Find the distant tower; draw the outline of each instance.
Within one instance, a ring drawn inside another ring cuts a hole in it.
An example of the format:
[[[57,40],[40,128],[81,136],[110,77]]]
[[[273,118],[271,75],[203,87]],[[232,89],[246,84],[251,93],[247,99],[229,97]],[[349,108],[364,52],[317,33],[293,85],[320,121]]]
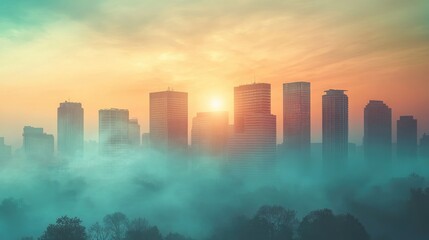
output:
[[[193,118],[192,127],[192,134],[191,139],[192,145],[192,150],[197,153],[208,154],[213,156],[217,156],[225,154],[228,135],[228,112],[221,111],[223,112],[203,112],[197,113],[197,116]]]
[[[70,157],[75,157],[83,154],[84,140],[84,111],[82,107],[81,103],[74,103],[65,101],[67,102],[62,102],[57,110],[57,128],[58,146],[58,150],[61,156]]]
[[[419,145],[420,151],[420,156],[422,159],[429,160],[429,136],[428,134],[424,134],[422,138],[420,140],[420,147]]]
[[[322,96],[323,114],[322,120],[323,122],[322,126],[323,142],[323,157],[326,162],[334,162],[346,160],[348,156],[348,96],[344,92],[346,90],[327,90],[325,95]]]
[[[0,137],[0,161],[6,160],[10,160],[11,156],[11,146],[6,145],[4,137]]]
[[[311,137],[310,114],[310,82],[293,82],[283,84],[283,144],[287,151],[303,154],[309,154],[310,152]]]
[[[141,142],[140,126],[137,119],[130,119],[129,122],[128,128],[128,132],[129,142],[132,147],[139,147],[141,143]]]
[[[122,153],[128,149],[129,143],[128,133],[129,129],[129,111],[125,109],[103,109],[99,111],[99,148],[100,154],[105,155],[113,155]]]
[[[391,159],[392,151],[392,111],[383,101],[379,101],[371,100],[366,106],[364,112],[364,142],[363,140],[365,154],[365,158],[372,163],[382,162]]]
[[[417,159],[417,120],[412,117],[414,116],[400,116],[400,118],[397,122],[397,154],[400,159]]]
[[[229,140],[228,147],[228,158],[232,161],[238,162],[243,166],[254,168],[262,166],[268,166],[267,163],[275,160],[276,156],[276,116],[271,114],[271,85],[266,83],[256,83],[252,84],[239,86],[234,88],[234,131]]]
[[[53,135],[48,134],[44,133],[43,128],[36,128],[29,126],[25,126],[23,130],[23,147],[26,157],[31,160],[35,159],[36,160],[52,160],[54,152],[54,139]]]
[[[164,149],[177,149],[185,150],[188,146],[188,94],[184,92],[169,91],[150,93],[150,141],[152,147]]]

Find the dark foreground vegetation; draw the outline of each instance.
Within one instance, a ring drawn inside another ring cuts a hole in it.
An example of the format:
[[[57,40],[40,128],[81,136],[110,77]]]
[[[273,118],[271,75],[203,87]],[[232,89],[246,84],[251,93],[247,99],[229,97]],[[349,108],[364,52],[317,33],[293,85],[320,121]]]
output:
[[[295,211],[287,209],[281,206],[262,206],[252,217],[238,216],[228,219],[224,219],[224,223],[220,224],[207,239],[212,240],[338,240],[357,240],[422,239],[429,239],[429,188],[410,189],[408,200],[400,204],[394,209],[374,208],[367,203],[355,203],[357,208],[361,209],[360,215],[367,219],[371,219],[372,223],[387,230],[385,236],[370,236],[363,224],[354,216],[350,214],[335,214],[332,210],[324,209],[313,211],[299,220]],[[55,223],[49,225],[39,238],[24,237],[20,240],[156,240],[191,240],[192,238],[176,233],[162,234],[157,226],[152,225],[144,218],[129,219],[126,215],[120,212],[116,212],[105,216],[102,220],[88,227],[84,226],[79,218],[64,216],[57,219]],[[7,216],[10,221],[14,221],[14,215],[20,203],[12,199],[5,199],[0,206],[0,215],[4,221]],[[414,181],[418,180],[418,176],[410,176],[409,180]]]

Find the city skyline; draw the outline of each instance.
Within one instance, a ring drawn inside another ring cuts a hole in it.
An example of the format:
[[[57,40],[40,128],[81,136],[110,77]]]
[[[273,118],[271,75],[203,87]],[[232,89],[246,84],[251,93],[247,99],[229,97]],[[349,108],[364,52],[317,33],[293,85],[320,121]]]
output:
[[[223,110],[224,108],[222,104],[223,103],[222,99],[214,98],[209,100],[211,100],[211,102],[207,105],[211,105],[209,111],[205,111],[208,112],[218,112]],[[284,118],[280,116],[276,116],[277,121],[277,125],[276,129],[277,133],[277,144],[283,144],[284,139],[283,136],[284,133],[279,133],[280,129],[284,130],[282,126],[279,130],[279,118],[283,119]],[[192,125],[193,124],[192,120],[192,116],[189,115],[192,114],[188,112],[188,145],[191,145]],[[423,130],[427,128],[427,126],[421,126],[425,123],[423,122],[424,123],[418,125],[418,134],[417,132],[419,139],[424,134],[428,132],[428,131]],[[364,143],[364,139],[361,141],[358,139],[349,138],[349,142],[358,144],[359,145],[363,145]],[[229,124],[235,125],[234,124],[234,120],[231,120],[231,118],[234,119],[234,112],[230,113],[232,112],[224,111],[228,114],[230,121],[229,119]],[[18,144],[20,143],[14,145],[10,143],[10,138],[5,137],[7,145],[11,145],[15,148],[13,149],[19,148],[22,146]],[[322,139],[314,141],[315,137],[313,136],[314,132],[312,129],[311,134],[311,143],[321,143]],[[54,137],[55,135],[55,141],[56,149],[58,148],[57,143],[58,139],[58,135],[52,133],[57,133],[58,129],[54,129],[54,130],[55,131],[51,132]],[[301,84],[305,82],[289,82],[283,84],[283,88],[287,85]],[[83,141],[99,141],[99,139],[97,138],[93,138],[89,139],[85,137]],[[392,143],[396,143],[397,136],[392,134]],[[60,104],[76,104],[80,105],[83,103],[74,103],[66,101]],[[392,133],[396,133],[397,128],[393,124],[392,127]],[[353,126],[350,126],[350,119],[349,121],[349,132],[352,133]],[[141,130],[141,133],[150,132],[150,129],[143,129],[145,130]],[[357,135],[361,134],[363,139],[364,137],[364,129],[362,129],[362,133],[358,133]],[[402,115],[396,119],[392,117],[392,121],[394,121],[399,120]],[[150,123],[149,119],[147,120],[149,121],[142,123],[145,125],[149,125]],[[380,100],[371,100],[371,99],[367,101],[370,102],[377,102]],[[310,117],[314,115],[313,111],[315,110],[311,109]],[[136,121],[140,120],[136,118],[130,118],[130,120]],[[177,92],[169,89],[168,90],[163,92],[165,92]],[[88,135],[85,128],[84,136]],[[283,135],[282,136],[280,140],[278,136],[279,134]],[[361,113],[363,119],[365,116],[365,114]],[[26,125],[34,125],[36,124],[30,123]],[[280,125],[284,125],[283,120],[280,124]],[[97,130],[99,129],[99,125],[97,123]],[[313,105],[312,103],[313,99],[311,99],[311,105]],[[310,95],[314,95],[313,91]],[[272,100],[271,99],[270,104],[270,105],[272,104]],[[99,131],[97,131],[97,135],[99,135]],[[283,89],[283,95],[285,90],[286,89]],[[423,129],[420,134],[420,129]],[[393,113],[395,110],[393,106],[393,108]],[[264,83],[257,83],[260,84],[266,84]],[[130,114],[130,116],[135,116],[131,114]],[[363,125],[365,121],[362,121]],[[323,122],[318,123],[321,125],[322,123]],[[285,107],[287,106],[281,106],[283,107],[281,108]],[[22,143],[20,139],[18,140]],[[148,119],[150,114],[149,114],[148,115]],[[158,93],[162,93],[162,92],[158,92]],[[366,109],[364,108],[360,110]],[[149,95],[152,94],[151,92]],[[192,105],[192,102],[191,104],[188,105]],[[99,111],[100,109],[96,110]],[[128,110],[129,112],[129,109],[125,109]],[[310,82],[307,83],[310,84]],[[85,117],[86,119],[86,114]]]
[[[362,143],[363,122],[362,109],[370,99],[381,99],[393,108],[393,120],[402,115],[413,115],[423,123],[429,122],[427,107],[429,82],[427,78],[429,66],[427,35],[427,1],[417,0],[410,4],[401,3],[389,4],[366,0],[351,4],[330,0],[322,2],[282,1],[276,0],[263,4],[257,1],[229,2],[225,4],[186,1],[182,2],[142,3],[126,0],[118,4],[111,0],[61,4],[50,1],[40,5],[29,1],[21,2],[4,0],[0,17],[0,108],[2,115],[0,122],[1,134],[5,136],[7,143],[17,147],[22,126],[30,124],[44,126],[47,132],[55,133],[55,109],[57,104],[66,100],[82,102],[87,110],[85,121],[86,139],[97,140],[97,110],[108,107],[125,108],[140,121],[142,132],[148,132],[149,103],[146,96],[149,92],[163,91],[169,87],[189,93],[189,116],[210,109],[211,98],[221,99],[233,122],[233,87],[255,81],[271,83],[272,87],[272,113],[277,116],[277,143],[282,142],[282,84],[286,82],[307,81],[312,83],[312,142],[321,142],[321,94],[328,88],[349,90],[350,104],[350,141]],[[419,135],[429,131],[427,124],[420,124]]]

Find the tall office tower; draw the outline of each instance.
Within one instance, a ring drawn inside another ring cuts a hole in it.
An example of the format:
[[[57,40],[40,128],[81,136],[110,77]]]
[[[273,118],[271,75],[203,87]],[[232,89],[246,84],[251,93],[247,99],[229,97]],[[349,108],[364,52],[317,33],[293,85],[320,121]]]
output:
[[[103,109],[99,111],[99,150],[100,154],[105,155],[114,155],[124,153],[128,149],[129,143],[128,133],[129,123],[129,111],[125,109]]]
[[[300,154],[310,154],[311,135],[310,116],[310,82],[294,82],[292,83],[287,83],[283,84],[283,144],[287,151],[289,151]]]
[[[192,127],[191,142],[192,150],[196,153],[203,154],[207,154],[213,156],[219,156],[225,154],[228,137],[228,112],[222,111],[217,112],[203,112],[197,113],[197,116],[193,118]]]
[[[400,159],[415,159],[417,156],[417,120],[412,117],[414,116],[400,116],[400,118],[397,122],[397,154]]]
[[[151,146],[155,148],[179,150],[186,150],[188,147],[188,94],[184,92],[169,91],[150,93],[150,130]]]
[[[9,160],[11,157],[11,146],[6,145],[4,137],[0,137],[0,160]]]
[[[264,83],[256,83],[252,84],[239,86],[234,88],[234,117],[234,131],[228,142],[228,157],[231,162],[239,162],[241,166],[255,168],[262,166],[270,166],[266,164],[275,160],[276,156],[276,116],[271,114],[271,85]]]
[[[82,107],[81,103],[74,103],[65,101],[67,102],[62,102],[57,110],[57,126],[58,150],[61,155],[67,157],[74,157],[83,155],[84,139],[84,111]]]
[[[128,132],[129,142],[132,147],[139,147],[141,143],[140,126],[137,119],[130,119],[129,122],[128,128]]]
[[[383,101],[379,101],[371,100],[366,106],[364,110],[364,139],[363,141],[365,158],[372,163],[379,163],[391,159],[392,151],[392,111]]]
[[[323,107],[322,112],[322,118],[323,158],[327,163],[332,162],[336,162],[346,160],[348,156],[348,97],[345,93],[345,90],[331,90],[324,91],[327,93],[322,98],[322,103]]]
[[[420,140],[420,146],[419,144],[420,152],[420,156],[422,159],[429,160],[429,135],[425,134],[424,134],[422,138]]]
[[[43,128],[36,128],[29,126],[25,126],[23,130],[23,147],[25,154],[28,159],[43,160],[50,160],[53,158],[54,150],[54,139],[53,135],[48,134],[44,133]]]

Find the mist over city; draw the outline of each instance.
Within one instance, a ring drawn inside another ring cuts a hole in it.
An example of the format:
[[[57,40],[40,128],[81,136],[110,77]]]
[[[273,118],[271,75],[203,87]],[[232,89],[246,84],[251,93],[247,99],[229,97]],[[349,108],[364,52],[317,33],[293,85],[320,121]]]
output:
[[[236,1],[68,0],[0,0],[0,240],[382,240],[429,240],[429,37],[428,1],[364,0],[359,2],[280,0],[259,1],[255,0]]]

